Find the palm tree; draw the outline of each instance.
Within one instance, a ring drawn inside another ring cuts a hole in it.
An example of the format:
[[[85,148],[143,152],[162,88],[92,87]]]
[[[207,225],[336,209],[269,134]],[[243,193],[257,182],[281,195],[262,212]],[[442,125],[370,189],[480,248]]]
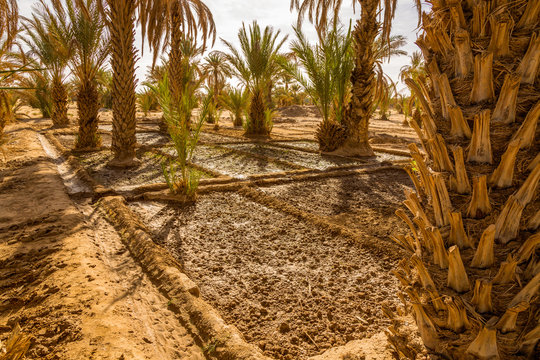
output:
[[[350,29],[346,34],[335,25],[330,32],[324,33],[319,39],[319,44],[311,45],[299,27],[293,27],[297,38],[291,43],[291,47],[304,71],[290,61],[282,62],[283,69],[302,85],[322,115],[323,119],[317,131],[317,137],[320,149],[325,152],[334,151],[343,141],[344,132],[341,126],[345,116],[345,108],[348,102],[350,94],[350,84],[349,80],[353,67],[353,57],[351,45],[352,41]]]
[[[115,157],[109,162],[109,166],[122,168],[136,166],[140,163],[135,156],[136,134],[136,80],[135,76],[136,50],[134,45],[136,12],[139,0],[99,0],[98,5],[101,12],[105,15],[104,19],[110,33],[112,81],[111,87],[112,93],[113,128],[112,135],[112,149]],[[80,2],[85,0],[76,0]]]
[[[232,75],[232,69],[229,63],[228,63],[224,54],[218,51],[213,51],[205,58],[205,62],[202,66],[202,69],[206,74],[208,81],[208,85],[213,91],[216,99],[221,92],[226,83],[226,79]]]
[[[540,2],[536,0],[519,1],[477,2],[432,2],[431,10],[422,17],[422,32],[417,41],[426,63],[427,80],[406,79],[406,83],[417,98],[422,108],[424,126],[421,130],[415,121],[409,121],[421,139],[427,158],[423,157],[415,145],[408,146],[415,161],[415,172],[410,171],[417,192],[408,192],[406,206],[412,212],[413,222],[405,212],[398,213],[409,225],[410,235],[394,238],[415,254],[401,262],[402,268],[396,272],[405,289],[425,345],[439,357],[458,359],[513,359],[538,358],[540,287],[539,256],[538,252],[540,219],[538,188],[540,177],[540,145],[537,126],[540,115],[540,92],[538,51],[540,47],[539,24]],[[419,275],[420,282],[413,280],[413,272]]]
[[[352,156],[373,156],[373,151],[368,142],[368,133],[369,121],[374,111],[374,106],[377,87],[377,78],[375,74],[375,68],[377,64],[377,52],[373,45],[380,33],[383,41],[390,42],[391,21],[394,15],[396,0],[353,0],[353,5],[359,3],[361,10],[360,19],[356,21],[353,31],[353,43],[355,58],[355,65],[351,75],[352,91],[351,102],[344,123],[346,131],[346,138],[342,145],[336,150],[337,154]],[[342,0],[329,1],[325,0],[291,0],[291,9],[298,9],[298,21],[300,25],[305,14],[308,14],[310,21],[314,22],[318,31],[319,37],[323,37],[329,25],[337,22],[338,12],[342,4]],[[379,8],[381,9],[383,18],[382,25],[377,20]],[[334,20],[329,22],[328,19],[333,17]]]
[[[392,35],[386,39],[382,36],[378,36],[373,44],[374,51],[375,63],[379,71],[384,61],[389,61],[391,57],[396,56],[404,56],[409,54],[401,48],[407,44],[406,36],[401,35]]]
[[[268,25],[262,33],[259,24],[255,20],[247,30],[244,23],[238,34],[240,45],[240,50],[222,38],[223,43],[227,46],[230,52],[226,56],[234,71],[234,75],[239,79],[250,93],[250,105],[246,122],[246,135],[269,135],[271,128],[271,117],[267,94],[271,93],[272,85],[279,73],[280,66],[278,60],[280,56],[279,51],[288,37],[278,40],[281,31],[275,31]]]
[[[149,111],[157,110],[158,106],[159,106],[158,99],[155,92],[152,89],[148,88],[137,94],[138,103],[143,113],[145,118],[148,116]]]
[[[243,91],[239,89],[232,89],[227,92],[221,96],[221,102],[225,108],[231,112],[234,115],[233,124],[235,127],[239,127],[243,125],[243,115],[247,107],[249,98],[247,91]]]
[[[16,67],[13,62],[9,57],[9,53],[17,32],[18,7],[16,0],[0,0],[0,87],[4,88],[11,84],[12,76],[8,80],[9,71]],[[3,89],[0,89],[0,141],[2,141],[4,127],[7,124],[10,110],[9,101],[7,90]]]
[[[90,148],[96,148],[101,144],[98,132],[98,113],[101,106],[98,88],[98,75],[109,55],[109,38],[104,24],[102,12],[99,11],[96,1],[92,0],[81,0],[76,7],[73,2],[66,0],[64,5],[60,0],[53,3],[54,15],[44,4],[43,6],[49,17],[56,17],[52,24],[58,24],[58,28],[53,29],[53,35],[61,46],[69,50],[72,55],[69,61],[70,68],[77,81],[77,101],[79,124],[79,130],[75,147],[79,149]]]
[[[391,100],[396,91],[396,86],[392,79],[384,73],[382,66],[384,61],[388,61],[394,56],[402,56],[407,55],[407,52],[401,49],[406,43],[406,38],[402,35],[392,35],[387,39],[383,39],[382,36],[378,36],[374,44],[375,67],[375,71],[377,78],[377,83],[374,98],[376,102],[376,108],[378,107],[380,111],[382,120],[388,120],[387,114]]]
[[[421,53],[417,51],[410,56],[410,64],[403,66],[400,70],[400,79],[403,83],[408,79],[408,81],[413,81],[416,87],[420,89],[424,94],[424,96],[427,96],[427,87],[423,84],[427,84],[426,71],[424,62]],[[409,108],[411,112],[415,114],[418,125],[422,127],[421,114],[421,110],[419,100],[412,92],[409,102]]]
[[[112,83],[113,75],[112,71],[108,70],[102,67],[98,72],[96,76],[99,96],[101,100],[101,107],[108,109],[112,109]]]
[[[51,95],[50,84],[51,83],[50,74],[46,71],[36,71],[30,73],[23,77],[17,80],[16,85],[23,89],[17,91],[19,98],[26,104],[41,111],[43,118],[50,118],[53,107]],[[34,68],[39,68],[38,64],[30,58],[29,65]]]
[[[405,79],[410,78],[414,80],[414,81],[418,81],[420,77],[425,75],[425,68],[424,63],[421,52],[416,51],[411,55],[409,56],[410,64],[402,66],[400,69],[400,80],[405,82]]]
[[[0,0],[0,37],[2,48],[10,48],[17,35],[18,27],[18,8],[16,0]]]
[[[222,91],[226,83],[226,79],[231,76],[232,70],[224,54],[218,51],[213,51],[205,58],[205,62],[202,66],[202,71],[204,71],[206,75],[208,83],[208,87],[211,89],[213,105],[216,110],[220,107],[219,99]],[[212,115],[210,115],[208,121],[211,123],[216,122]]]
[[[33,7],[34,11],[31,18],[23,17],[22,27],[24,28],[26,36],[21,39],[29,49],[29,54],[37,57],[41,65],[46,68],[50,74],[51,82],[51,94],[53,106],[51,115],[51,119],[55,127],[65,127],[70,123],[67,115],[68,99],[68,92],[64,82],[65,78],[65,72],[70,56],[69,49],[64,46],[52,35],[55,29],[59,27],[57,19],[51,16],[47,9],[46,5],[41,1],[38,5]]]
[[[139,5],[140,20],[142,27],[143,43],[147,35],[150,49],[154,51],[154,63],[160,53],[168,50],[169,59],[168,64],[168,76],[172,100],[178,106],[182,97],[183,81],[185,76],[184,59],[186,54],[182,52],[182,45],[188,39],[197,39],[200,34],[203,40],[203,48],[205,48],[206,40],[210,38],[215,39],[215,26],[211,10],[200,0],[164,0],[160,1],[146,0],[140,0]]]
[[[376,95],[375,97],[377,101],[375,107],[379,109],[381,120],[388,120],[388,113],[391,103],[393,97],[397,90],[394,82],[388,77],[388,76],[384,75],[378,80],[377,85]]]

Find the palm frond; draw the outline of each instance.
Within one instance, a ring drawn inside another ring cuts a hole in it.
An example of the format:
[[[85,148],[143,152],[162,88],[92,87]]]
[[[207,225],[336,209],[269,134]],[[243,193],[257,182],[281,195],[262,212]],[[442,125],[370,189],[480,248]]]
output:
[[[216,36],[216,32],[215,25],[211,11],[201,0],[162,0],[158,1],[150,0],[138,0],[139,14],[139,20],[141,24],[143,43],[143,49],[146,38],[151,49],[154,53],[154,65],[161,52],[165,52],[170,45],[172,31],[180,31],[184,34],[186,38],[196,39],[200,36],[203,41],[203,50],[206,46],[206,40],[211,39],[214,43]],[[180,26],[179,30],[174,28]]]

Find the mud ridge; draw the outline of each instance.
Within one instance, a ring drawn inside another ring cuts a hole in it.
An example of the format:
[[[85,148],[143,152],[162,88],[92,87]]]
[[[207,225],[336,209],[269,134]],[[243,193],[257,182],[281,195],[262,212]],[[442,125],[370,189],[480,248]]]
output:
[[[271,360],[264,356],[258,348],[246,342],[241,334],[235,326],[227,325],[215,309],[201,299],[198,286],[180,271],[181,267],[168,251],[160,247],[150,238],[145,227],[135,214],[127,207],[123,197],[103,197],[97,204],[121,235],[122,240],[131,252],[133,257],[140,263],[151,279],[157,283],[160,290],[169,298],[170,302],[189,317],[189,323],[194,325],[206,349],[212,349],[211,355],[224,360]]]
[[[272,174],[276,176],[257,175],[248,180],[232,179],[229,181],[224,178],[220,182],[200,184],[197,190],[198,195],[214,192],[230,192],[239,190],[245,186],[252,187],[258,186],[262,187],[276,185],[280,185],[288,183],[315,180],[327,178],[334,178],[343,177],[389,170],[404,170],[399,166],[377,166],[376,164],[369,168],[337,170],[333,171],[309,170],[299,170],[296,172],[290,173]],[[172,194],[168,190],[167,184],[153,184],[153,186],[145,186],[132,191],[123,193],[128,201],[134,201],[143,200],[185,203],[185,196]]]

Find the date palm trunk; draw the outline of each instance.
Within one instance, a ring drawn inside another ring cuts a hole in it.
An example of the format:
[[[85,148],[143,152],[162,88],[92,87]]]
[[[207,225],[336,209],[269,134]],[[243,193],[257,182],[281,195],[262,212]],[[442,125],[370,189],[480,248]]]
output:
[[[246,129],[246,135],[263,136],[269,135],[270,131],[267,127],[265,123],[265,112],[266,110],[263,91],[259,85],[253,91],[249,107],[248,114],[247,124]]]
[[[113,72],[112,85],[112,91],[114,95],[112,101],[113,120],[112,147],[114,158],[108,165],[115,167],[129,167],[139,165],[135,156],[136,136],[136,99],[135,88],[136,84],[135,71],[136,51],[134,45],[135,30],[134,29],[136,4],[134,0],[109,0],[109,26],[112,55],[111,64]]]
[[[241,127],[243,123],[242,111],[240,109],[238,112],[237,110],[234,114],[233,126],[236,127]]]
[[[170,87],[170,91],[173,102],[173,106],[180,106],[180,101],[181,101],[184,89],[184,61],[182,51],[181,52],[183,38],[182,27],[183,21],[178,4],[174,1],[173,7],[170,13],[171,33],[168,70],[169,70]]]
[[[69,125],[69,120],[67,115],[68,109],[68,96],[66,88],[59,76],[54,76],[52,80],[51,90],[52,104],[52,109],[51,118],[54,127],[65,127]]]
[[[0,90],[0,141],[2,137],[4,129],[8,122],[9,118],[9,111],[8,107],[9,105],[7,92],[4,90]]]
[[[355,60],[354,68],[351,75],[352,91],[351,101],[344,117],[344,123],[346,134],[346,138],[343,144],[332,153],[336,154],[357,157],[372,156],[374,153],[368,141],[368,135],[369,121],[374,111],[375,91],[376,87],[375,62],[375,57],[373,51],[373,44],[379,32],[380,26],[377,19],[378,0],[361,0],[361,17],[357,22],[354,28],[353,33]]]
[[[417,41],[425,58],[428,71],[427,92],[413,81],[406,81],[422,106],[422,130],[414,119],[409,122],[422,140],[422,151],[415,144],[409,147],[415,162],[414,169],[408,168],[417,192],[407,192],[405,205],[410,212],[397,214],[407,223],[411,233],[406,236],[397,235],[393,238],[411,252],[411,257],[406,258],[397,272],[415,316],[420,334],[427,348],[448,358],[511,359],[534,358],[540,337],[539,310],[540,269],[539,252],[540,205],[538,187],[540,176],[540,149],[538,121],[540,116],[540,84],[539,79],[540,39],[538,35],[540,15],[540,2],[533,0],[517,2],[501,1],[435,1],[431,11],[422,18],[423,33]],[[396,336],[391,341],[405,353],[412,349]]]
[[[80,87],[77,94],[77,102],[79,122],[79,130],[76,144],[76,148],[81,149],[89,149],[98,147],[101,143],[98,131],[98,114],[100,106],[99,95],[96,84],[92,81],[85,81]]]

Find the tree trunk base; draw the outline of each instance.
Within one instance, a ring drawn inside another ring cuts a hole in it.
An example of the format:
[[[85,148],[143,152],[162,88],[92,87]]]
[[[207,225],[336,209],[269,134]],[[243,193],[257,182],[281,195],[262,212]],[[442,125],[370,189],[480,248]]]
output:
[[[61,124],[53,124],[51,127],[51,129],[61,129],[66,128],[70,126],[69,122]]]
[[[142,162],[135,157],[127,154],[120,154],[116,156],[107,164],[108,167],[113,168],[127,168],[136,167],[140,165],[141,163]]]
[[[72,151],[79,153],[88,153],[95,152],[103,150],[103,148],[102,147],[98,145],[99,146],[92,146],[78,147],[76,146]]]
[[[248,133],[246,132],[242,135],[245,137],[254,140],[262,140],[264,141],[272,139],[270,138],[272,137],[268,134],[264,134]]]
[[[333,155],[345,156],[350,157],[370,157],[375,156],[375,154],[369,143],[350,143],[346,142],[337,149],[331,152],[328,152],[328,154]]]

